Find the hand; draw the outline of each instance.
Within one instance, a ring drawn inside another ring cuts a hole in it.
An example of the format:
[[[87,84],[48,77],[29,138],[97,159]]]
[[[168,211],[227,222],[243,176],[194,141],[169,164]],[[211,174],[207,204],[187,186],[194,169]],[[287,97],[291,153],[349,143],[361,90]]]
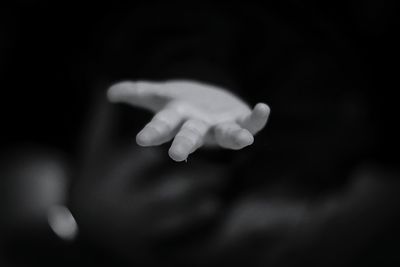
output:
[[[137,81],[139,82],[123,82],[112,85],[108,91],[108,97],[111,102],[121,102],[153,111],[155,115],[151,121],[137,134],[136,141],[141,146],[157,146],[174,139],[169,150],[170,157],[176,161],[187,160],[187,156],[203,145],[218,145],[225,148],[238,150],[252,144],[256,133],[263,129],[267,121],[270,111],[269,107],[263,103],[257,104],[252,111],[244,102],[229,92],[217,87],[192,81],[179,81],[157,82]]]
[[[72,197],[74,215],[79,223],[81,232],[94,237],[104,246],[134,261],[157,259],[160,251],[154,249],[164,246],[166,251],[171,249],[164,245],[169,242],[174,243],[182,236],[186,236],[203,228],[216,220],[221,212],[219,193],[225,186],[227,178],[224,174],[224,168],[211,162],[199,160],[189,165],[177,166],[161,155],[158,147],[150,148],[130,147],[122,144],[106,152],[89,166],[85,176],[75,185]],[[183,246],[189,244],[182,241]]]

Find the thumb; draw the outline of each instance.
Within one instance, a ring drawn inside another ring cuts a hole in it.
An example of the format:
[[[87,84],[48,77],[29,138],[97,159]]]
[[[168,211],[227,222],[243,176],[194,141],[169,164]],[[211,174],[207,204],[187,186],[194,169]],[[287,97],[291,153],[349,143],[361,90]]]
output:
[[[110,102],[115,103],[124,103],[129,104],[133,106],[145,108],[150,109],[156,111],[160,109],[165,105],[168,100],[163,89],[163,84],[158,82],[139,81],[135,82],[125,81],[114,84],[110,87],[107,92],[107,96]]]

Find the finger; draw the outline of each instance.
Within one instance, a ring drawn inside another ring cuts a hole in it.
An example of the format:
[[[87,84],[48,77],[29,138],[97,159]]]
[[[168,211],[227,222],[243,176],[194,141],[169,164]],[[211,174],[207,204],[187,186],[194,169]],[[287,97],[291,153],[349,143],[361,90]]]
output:
[[[270,113],[270,109],[267,104],[262,103],[258,103],[254,108],[250,115],[246,116],[246,117],[239,121],[239,123],[243,128],[247,129],[250,133],[255,134],[265,127],[266,124]]]
[[[166,108],[156,114],[150,122],[137,134],[136,139],[137,144],[141,146],[153,146],[162,144],[171,140],[176,132],[179,126],[183,120],[183,116],[171,108]]]
[[[176,161],[182,161],[186,159],[190,153],[192,153],[203,144],[204,138],[209,128],[207,124],[199,120],[189,120],[184,123],[182,127],[178,133],[175,137],[170,149],[169,150],[169,154],[172,159]]]
[[[230,123],[226,123],[215,126],[215,137],[217,142],[221,147],[233,149],[237,150],[245,147],[252,144],[254,142],[254,138],[252,134],[248,130],[243,128],[236,123],[232,122]]]
[[[140,107],[154,109],[152,110],[159,109],[167,102],[168,98],[164,89],[162,83],[156,82],[139,81],[137,82],[120,82],[113,85],[108,89],[107,96],[110,102],[117,103],[125,103]]]

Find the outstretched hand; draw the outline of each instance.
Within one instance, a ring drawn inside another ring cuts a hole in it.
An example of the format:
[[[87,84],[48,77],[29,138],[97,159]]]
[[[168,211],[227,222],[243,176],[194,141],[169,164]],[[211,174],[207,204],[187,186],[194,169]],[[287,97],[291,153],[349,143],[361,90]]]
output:
[[[111,102],[121,102],[153,111],[155,115],[151,121],[140,131],[136,137],[137,143],[142,146],[157,146],[174,139],[168,153],[174,161],[182,161],[187,159],[188,155],[203,145],[218,145],[224,148],[239,150],[254,143],[254,135],[265,127],[270,111],[269,107],[263,103],[257,104],[252,111],[242,100],[225,90],[221,88],[193,81],[177,81],[157,82],[140,81],[136,82],[120,82],[110,87],[108,91],[108,97]]]

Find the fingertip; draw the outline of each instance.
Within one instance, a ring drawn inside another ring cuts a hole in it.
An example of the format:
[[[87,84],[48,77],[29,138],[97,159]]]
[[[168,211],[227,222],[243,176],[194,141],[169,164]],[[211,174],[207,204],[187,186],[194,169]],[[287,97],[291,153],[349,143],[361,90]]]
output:
[[[233,133],[232,134],[232,135],[227,146],[227,148],[229,148],[235,150],[239,150],[254,143],[254,139],[253,135],[247,130],[245,129],[241,129]]]
[[[242,148],[250,145],[254,143],[254,138],[252,134],[247,130],[245,129],[241,129],[236,136],[236,141],[240,148]]]
[[[257,117],[265,117],[269,116],[270,112],[270,108],[267,104],[263,103],[259,103],[257,104],[256,104],[253,110],[253,111]]]
[[[146,139],[147,138],[142,135],[144,134],[138,133],[136,136],[136,143],[140,146],[147,146],[148,142],[148,140]]]
[[[187,159],[188,153],[186,153],[185,149],[181,146],[174,146],[169,149],[168,153],[171,159],[172,159],[177,162],[181,162]]]
[[[111,102],[113,103],[118,101],[118,95],[114,86],[113,86],[109,88],[107,92],[107,99]]]
[[[132,85],[130,82],[120,82],[113,85],[108,89],[107,93],[107,97],[110,102],[116,102],[120,101],[121,97],[125,91],[126,91],[133,86]]]
[[[153,145],[154,142],[159,134],[155,129],[150,127],[146,127],[146,128],[139,132],[136,136],[136,143],[140,146],[149,146]]]

